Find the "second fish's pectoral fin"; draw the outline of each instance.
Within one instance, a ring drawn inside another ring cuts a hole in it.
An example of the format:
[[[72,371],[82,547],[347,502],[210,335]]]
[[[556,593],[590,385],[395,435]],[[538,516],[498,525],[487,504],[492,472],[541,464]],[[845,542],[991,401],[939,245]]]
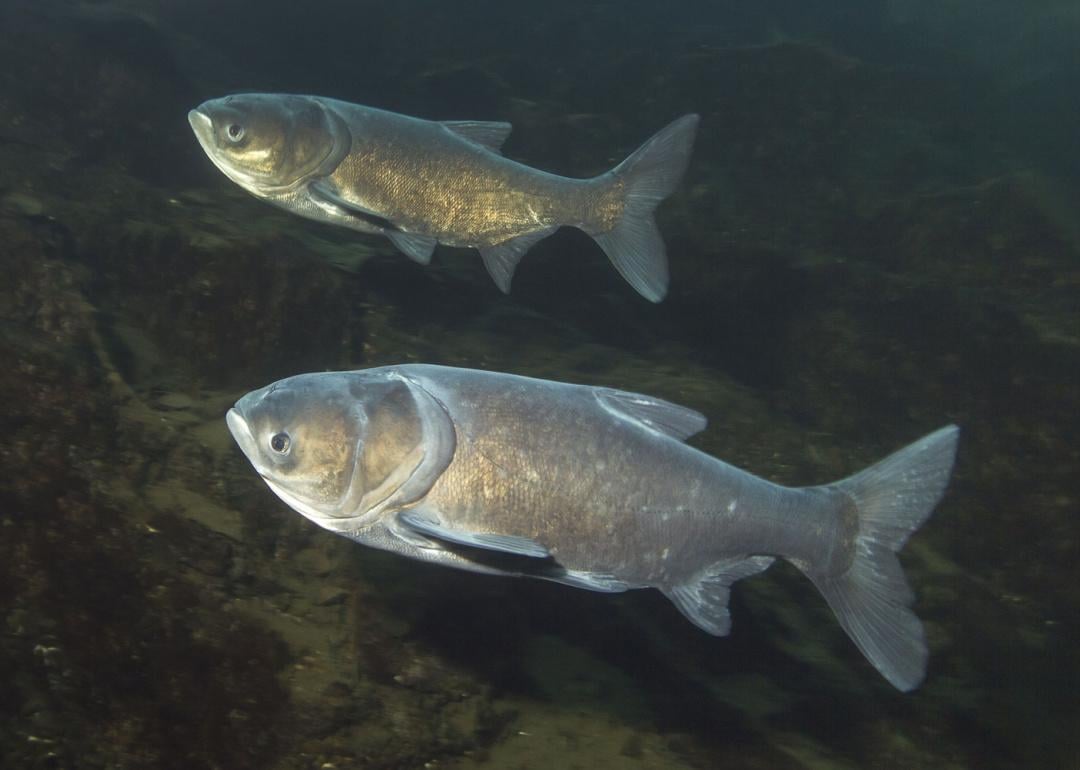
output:
[[[470,141],[481,146],[490,151],[500,154],[502,146],[512,131],[512,125],[507,122],[473,121],[442,121],[441,123],[444,127]]]
[[[427,537],[462,545],[535,558],[548,558],[550,554],[547,548],[531,539],[524,537],[491,533],[478,533],[455,529],[445,526],[435,518],[415,511],[406,511],[398,514],[398,520],[405,526]]]
[[[434,237],[412,233],[407,233],[399,231],[387,231],[386,235],[398,249],[411,259],[421,264],[426,265],[430,263],[437,241]]]
[[[558,228],[550,227],[510,239],[493,246],[480,247],[479,251],[484,262],[486,268],[500,290],[504,293],[509,293],[513,274],[522,256],[536,243],[554,232]]]
[[[646,427],[682,441],[706,428],[707,420],[700,412],[655,397],[624,391],[606,388],[597,388],[595,392],[602,405],[609,411],[625,419],[629,419]]]
[[[767,569],[775,559],[767,556],[748,556],[725,559],[711,565],[691,581],[663,591],[686,618],[705,631],[716,636],[724,636],[730,632],[731,620],[728,605],[731,585],[736,581]]]

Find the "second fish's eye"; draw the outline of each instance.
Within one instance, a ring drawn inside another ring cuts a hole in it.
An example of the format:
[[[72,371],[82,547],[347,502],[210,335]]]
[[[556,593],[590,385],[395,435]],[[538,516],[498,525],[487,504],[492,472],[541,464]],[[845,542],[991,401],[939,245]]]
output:
[[[288,452],[291,445],[291,439],[287,433],[282,432],[276,434],[271,437],[269,443],[272,450],[276,453],[284,455]]]
[[[244,127],[238,124],[234,123],[227,126],[227,134],[230,140],[234,142],[238,142],[244,137]]]

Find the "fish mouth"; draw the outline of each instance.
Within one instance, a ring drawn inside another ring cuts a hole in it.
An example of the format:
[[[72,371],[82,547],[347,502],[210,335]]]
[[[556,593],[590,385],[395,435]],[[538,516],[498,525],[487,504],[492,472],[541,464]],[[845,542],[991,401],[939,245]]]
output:
[[[227,426],[235,441],[261,478],[281,497],[281,492],[273,482],[272,477],[258,461],[258,456],[255,439],[248,423],[238,408],[234,407],[229,409],[226,415]]]
[[[208,138],[212,135],[213,127],[212,119],[206,114],[197,108],[189,111],[188,116],[189,123],[198,138],[203,141],[204,137]]]
[[[226,422],[229,429],[235,440],[240,444],[242,438],[253,441],[253,437],[249,425],[237,408],[234,407],[229,409],[226,415]]]
[[[197,140],[207,156],[218,170],[230,180],[244,189],[256,195],[260,195],[260,184],[254,177],[235,168],[224,159],[218,149],[216,143],[212,118],[200,107],[188,111],[188,120]]]
[[[229,409],[226,415],[227,426],[234,440],[260,477],[273,487],[271,479],[264,467],[258,460],[258,455],[255,438],[247,421],[237,407]]]
[[[213,122],[212,118],[199,108],[188,111],[188,122],[198,142],[206,154],[220,170],[224,172],[216,157]]]
[[[236,408],[230,408],[226,415],[227,426],[236,443],[260,473],[262,475],[261,471],[255,463],[254,447],[256,443],[250,427],[240,411]]]
[[[318,509],[293,493],[273,475],[267,467],[260,462],[257,444],[249,424],[239,409],[233,406],[226,414],[226,423],[232,436],[255,470],[274,494],[291,508],[315,523],[332,531],[337,531],[350,526],[349,518],[341,519]]]

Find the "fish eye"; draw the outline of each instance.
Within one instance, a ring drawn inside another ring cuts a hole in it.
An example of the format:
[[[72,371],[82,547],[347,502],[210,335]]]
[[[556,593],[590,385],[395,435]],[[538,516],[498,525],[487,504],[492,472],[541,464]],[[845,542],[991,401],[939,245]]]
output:
[[[272,436],[269,441],[269,445],[272,451],[281,455],[287,454],[291,446],[291,440],[288,434],[283,431]]]
[[[240,142],[244,135],[245,131],[243,126],[234,122],[228,126],[226,130],[227,135],[231,142]]]

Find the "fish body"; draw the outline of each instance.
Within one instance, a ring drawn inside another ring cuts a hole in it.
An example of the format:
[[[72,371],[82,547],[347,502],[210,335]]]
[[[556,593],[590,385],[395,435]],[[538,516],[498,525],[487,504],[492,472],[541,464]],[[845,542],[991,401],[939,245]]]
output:
[[[426,561],[487,573],[538,577],[596,591],[613,592],[650,587],[659,589],[695,624],[716,636],[729,632],[728,596],[731,583],[767,568],[777,556],[793,563],[817,585],[856,644],[890,682],[907,691],[924,676],[927,653],[921,624],[909,608],[913,598],[894,553],[930,514],[945,488],[953,461],[958,430],[950,425],[854,476],[830,485],[794,488],[774,484],[692,448],[683,440],[705,427],[705,418],[692,410],[641,394],[473,370],[427,365],[401,365],[351,372],[298,375],[245,395],[226,416],[232,434],[257,471],[286,503],[321,526],[358,542]]]
[[[646,298],[657,302],[665,295],[669,280],[665,248],[652,215],[657,205],[673,191],[685,172],[699,118],[687,114],[662,130],[619,166],[592,179],[575,179],[540,171],[502,156],[499,149],[512,129],[509,123],[472,121],[431,121],[322,97],[280,94],[241,94],[207,101],[189,113],[189,121],[204,151],[224,174],[257,197],[306,218],[388,237],[410,258],[427,265],[437,244],[478,248],[490,274],[502,291],[508,291],[514,270],[526,250],[561,226],[576,226],[595,238],[623,276]]]

